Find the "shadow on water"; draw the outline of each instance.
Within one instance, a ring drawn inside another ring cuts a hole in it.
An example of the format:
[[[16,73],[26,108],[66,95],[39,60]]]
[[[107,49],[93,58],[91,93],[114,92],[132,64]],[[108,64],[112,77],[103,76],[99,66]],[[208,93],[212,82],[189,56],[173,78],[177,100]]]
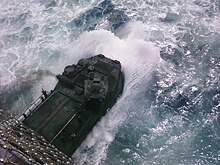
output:
[[[39,70],[30,73],[27,75],[17,79],[9,84],[4,86],[1,86],[0,89],[0,108],[10,111],[11,111],[12,107],[15,106],[16,102],[19,101],[21,105],[22,101],[24,103],[22,104],[29,103],[34,99],[30,94],[31,89],[40,81],[45,77],[55,77],[55,74],[48,70]],[[25,109],[28,105],[24,105]],[[9,112],[12,113],[17,113],[15,112]]]

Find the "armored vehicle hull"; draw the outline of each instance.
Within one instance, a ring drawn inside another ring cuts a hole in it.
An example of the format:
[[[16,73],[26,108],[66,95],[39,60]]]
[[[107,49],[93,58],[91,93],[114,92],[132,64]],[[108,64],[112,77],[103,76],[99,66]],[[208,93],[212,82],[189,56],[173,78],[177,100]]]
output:
[[[12,116],[4,110],[0,109],[0,164],[15,165],[33,165],[31,164],[40,165],[44,164],[59,165],[74,165],[74,162],[67,156],[52,145],[47,142],[43,137],[21,123],[14,117]]]
[[[124,81],[124,77],[121,69],[121,65],[119,61],[109,59],[102,54],[86,59],[82,59],[75,65],[70,65],[65,67],[64,71],[61,75],[57,75],[58,82],[54,89],[50,92],[42,91],[42,95],[19,119],[24,125],[43,137],[50,144],[56,147],[66,155],[70,157],[79,146],[102,116],[106,114],[107,110],[112,107],[123,90]]]

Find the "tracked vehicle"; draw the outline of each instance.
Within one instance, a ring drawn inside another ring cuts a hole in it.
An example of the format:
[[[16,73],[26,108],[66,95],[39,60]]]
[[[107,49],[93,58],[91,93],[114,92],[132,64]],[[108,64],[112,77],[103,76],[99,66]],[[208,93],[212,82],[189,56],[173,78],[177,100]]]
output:
[[[124,80],[124,76],[121,70],[121,65],[119,61],[110,59],[101,54],[85,59],[79,60],[77,64],[69,65],[65,67],[63,73],[57,76],[58,82],[54,89],[49,92],[42,90],[42,95],[17,119],[11,119],[13,124],[10,124],[12,134],[19,143],[15,142],[9,142],[14,140],[13,139],[6,141],[10,148],[18,149],[22,152],[14,155],[24,154],[22,156],[18,156],[20,159],[26,157],[25,161],[28,162],[28,157],[32,158],[31,160],[38,163],[52,162],[57,160],[52,155],[54,154],[58,156],[59,152],[65,160],[57,159],[58,164],[65,164],[69,163],[69,158],[80,145],[94,126],[107,111],[107,110],[113,106],[123,90]],[[4,139],[6,139],[5,125],[0,138],[0,143],[2,140],[2,146],[5,146]],[[33,145],[29,150],[27,146],[31,140],[32,141],[37,144],[35,149]],[[19,141],[22,137],[24,140]]]

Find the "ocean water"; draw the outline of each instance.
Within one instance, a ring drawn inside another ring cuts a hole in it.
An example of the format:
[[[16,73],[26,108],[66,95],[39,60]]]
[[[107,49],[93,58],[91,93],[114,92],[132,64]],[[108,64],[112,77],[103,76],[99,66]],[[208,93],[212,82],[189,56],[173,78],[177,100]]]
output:
[[[100,121],[76,152],[72,156],[75,162],[80,165],[172,165],[220,165],[220,0],[214,0],[85,0],[0,0],[0,107],[15,115],[21,114],[30,103],[39,96],[42,88],[48,90],[53,89],[57,81],[54,76],[61,72],[66,65],[76,63],[80,58],[84,58],[101,53],[111,58],[121,61],[125,77],[125,85],[123,94],[112,109]]]

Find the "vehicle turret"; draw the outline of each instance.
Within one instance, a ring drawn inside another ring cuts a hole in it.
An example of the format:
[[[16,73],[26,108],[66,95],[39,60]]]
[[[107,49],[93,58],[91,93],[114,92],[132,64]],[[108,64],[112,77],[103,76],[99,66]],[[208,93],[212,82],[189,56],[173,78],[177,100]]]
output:
[[[98,55],[85,59],[80,59],[78,63],[69,65],[65,67],[63,72],[61,75],[57,75],[58,82],[54,89],[47,97],[44,101],[22,120],[23,124],[30,128],[42,136],[51,144],[52,144],[68,156],[72,155],[94,126],[107,111],[107,110],[113,106],[123,89],[124,77],[121,69],[121,65],[119,61],[109,59],[102,55]]]
[[[0,110],[0,162],[3,164],[9,163],[28,164],[60,164],[65,165],[73,163],[70,157],[83,141],[95,125],[107,111],[107,110],[113,106],[123,90],[124,80],[124,76],[121,69],[121,65],[119,61],[109,59],[102,55],[97,55],[90,58],[82,59],[76,64],[72,64],[65,67],[63,73],[57,76],[58,82],[54,89],[49,92],[42,89],[42,95],[27,108],[21,116],[14,117],[2,110]]]

